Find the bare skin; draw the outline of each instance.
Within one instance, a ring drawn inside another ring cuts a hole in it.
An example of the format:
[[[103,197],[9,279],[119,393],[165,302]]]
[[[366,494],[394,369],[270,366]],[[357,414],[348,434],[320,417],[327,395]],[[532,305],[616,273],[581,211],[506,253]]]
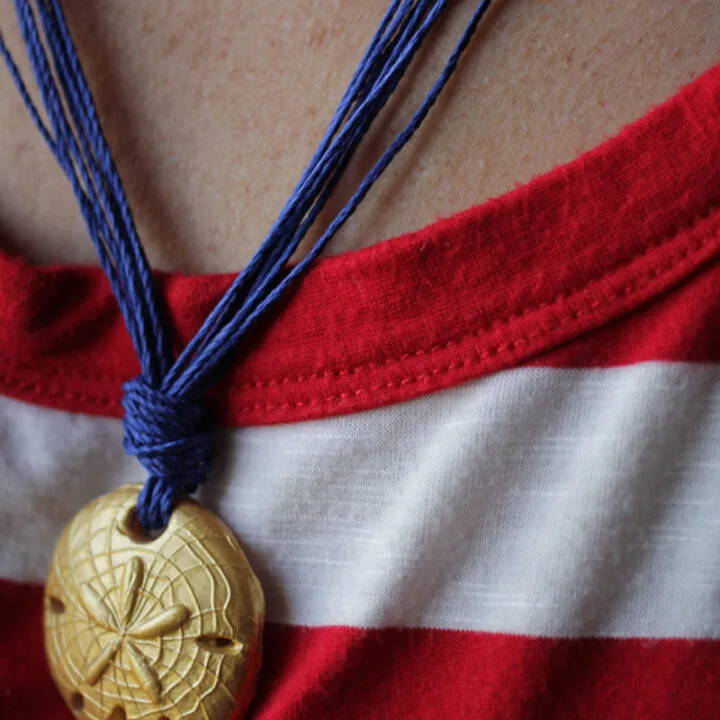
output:
[[[162,269],[189,272],[235,271],[242,266],[266,233],[307,162],[389,0],[216,0],[212,3],[174,3],[169,0],[63,0],[152,264]],[[411,230],[506,191],[598,144],[720,60],[720,11],[715,0],[607,0],[579,3],[566,0],[498,0],[475,40],[458,73],[428,121],[333,243],[332,253],[359,248]],[[35,263],[96,261],[68,185],[36,133],[3,70],[0,74],[0,249],[18,253]],[[335,209],[422,98],[477,2],[457,0],[387,113],[382,116],[334,202]],[[19,58],[21,52],[11,2],[0,4],[0,27]]]

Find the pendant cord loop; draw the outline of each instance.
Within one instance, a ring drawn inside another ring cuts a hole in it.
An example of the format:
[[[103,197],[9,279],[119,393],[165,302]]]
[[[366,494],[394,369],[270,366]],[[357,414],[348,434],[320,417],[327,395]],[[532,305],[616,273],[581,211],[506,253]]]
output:
[[[360,62],[316,152],[289,199],[261,246],[179,356],[174,357],[167,314],[136,230],[128,202],[59,0],[14,0],[24,43],[51,127],[46,126],[32,100],[13,59],[0,34],[0,51],[31,117],[71,183],[89,233],[118,302],[142,367],[141,377],[126,386],[125,448],[143,462],[151,477],[137,504],[140,521],[148,529],[164,528],[179,492],[193,492],[204,480],[210,468],[209,422],[199,404],[254,324],[297,282],[353,213],[393,159],[415,134],[454,72],[492,0],[480,1],[460,40],[422,104],[302,260],[288,270],[289,261],[320,214],[365,135],[394,92],[431,30],[450,4],[450,0],[393,0]]]
[[[210,473],[212,465],[211,415],[205,403],[170,396],[150,386],[142,375],[124,385],[123,405],[125,410],[123,421],[124,433],[123,445],[127,453],[138,458],[149,474],[149,479],[138,502],[138,521],[148,530],[160,530],[166,526],[179,492],[194,493]]]

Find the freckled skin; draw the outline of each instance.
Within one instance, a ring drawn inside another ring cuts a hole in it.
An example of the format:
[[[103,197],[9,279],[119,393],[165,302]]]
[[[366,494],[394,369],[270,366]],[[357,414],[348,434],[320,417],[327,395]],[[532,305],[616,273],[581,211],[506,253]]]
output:
[[[307,163],[360,56],[389,0],[218,0],[211,5],[163,0],[63,0],[151,262],[158,268],[198,272],[239,269],[261,241]],[[716,0],[604,0],[592,3],[568,3],[561,0],[498,0],[453,82],[424,127],[332,244],[331,252],[361,247],[421,226],[507,190],[597,144],[720,60],[720,16]],[[67,183],[29,122],[4,71],[0,74],[0,246],[37,262],[96,262]],[[329,212],[335,212],[421,99],[477,2],[456,0],[411,74],[351,167]],[[0,4],[0,26],[13,49],[20,51],[11,2]]]

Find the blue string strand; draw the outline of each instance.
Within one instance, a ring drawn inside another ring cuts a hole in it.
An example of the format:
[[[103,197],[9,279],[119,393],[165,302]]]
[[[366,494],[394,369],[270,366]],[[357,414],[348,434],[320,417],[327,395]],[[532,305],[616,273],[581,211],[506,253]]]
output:
[[[128,202],[60,4],[60,0],[14,0],[19,25],[50,127],[46,126],[0,33],[0,52],[30,115],[70,182],[101,265],[111,284],[141,364],[141,375],[124,385],[124,448],[139,459],[150,476],[138,498],[138,519],[146,529],[164,529],[181,493],[194,493],[212,469],[211,417],[203,401],[207,391],[248,331],[310,267],[343,224],[350,218],[382,173],[417,131],[451,77],[492,0],[480,1],[460,40],[422,104],[302,260],[288,270],[289,261],[325,206],[365,135],[394,92],[430,32],[451,0],[393,0],[366,50],[315,153],[263,243],[183,351],[175,359],[164,308],[136,230]]]

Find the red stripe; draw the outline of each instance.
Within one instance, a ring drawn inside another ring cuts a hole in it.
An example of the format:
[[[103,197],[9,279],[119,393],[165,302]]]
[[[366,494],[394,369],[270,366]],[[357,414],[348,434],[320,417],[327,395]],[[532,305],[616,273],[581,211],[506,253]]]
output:
[[[720,65],[628,129],[599,148],[513,192],[416,233],[320,263],[241,362],[217,397],[230,424],[282,422],[350,412],[404,400],[541,356],[548,364],[595,365],[651,360],[720,359],[719,344],[702,329],[716,309],[717,268],[710,267],[720,250]],[[6,257],[0,259],[0,391],[25,400],[74,411],[120,415],[120,383],[138,372],[134,355],[107,284],[98,268],[34,268]],[[231,280],[229,276],[188,277],[178,275],[162,279],[179,338],[185,343]],[[617,325],[601,340],[546,354],[639,308],[703,270],[708,274],[693,282],[684,302],[670,301],[662,318],[651,312]],[[657,323],[673,326],[674,341],[660,339]],[[696,338],[700,346],[687,349]]]
[[[718,289],[720,285],[720,263],[715,263],[681,286],[637,310],[590,333],[586,333],[531,360],[532,365],[562,368],[608,367],[655,361],[702,363],[720,362],[720,318]]]
[[[270,624],[265,633],[265,659],[252,716],[258,720],[376,718],[519,720],[524,719],[680,720],[716,720],[720,715],[720,640],[552,639],[491,634],[429,630],[365,630],[345,628],[298,628]],[[52,683],[42,655],[41,587],[0,581],[0,716],[5,720],[70,720],[70,716]]]

